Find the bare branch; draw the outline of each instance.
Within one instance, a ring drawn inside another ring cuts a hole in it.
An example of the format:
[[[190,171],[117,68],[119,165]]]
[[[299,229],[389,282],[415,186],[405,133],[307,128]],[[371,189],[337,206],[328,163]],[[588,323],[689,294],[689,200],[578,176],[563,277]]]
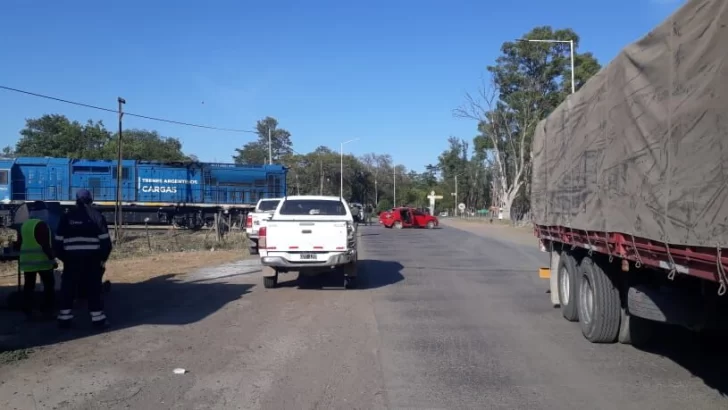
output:
[[[476,95],[466,94],[464,104],[452,111],[454,116],[478,121],[483,136],[489,140],[491,155],[486,155],[484,161],[493,169],[494,185],[496,187],[499,199],[509,208],[525,183],[524,179],[528,174],[527,170],[530,165],[530,148],[527,141],[539,120],[539,99],[543,94],[543,90],[538,90],[536,81],[529,80],[529,84],[517,94],[510,96],[508,101],[500,100],[501,93],[494,81],[489,84],[483,82]]]

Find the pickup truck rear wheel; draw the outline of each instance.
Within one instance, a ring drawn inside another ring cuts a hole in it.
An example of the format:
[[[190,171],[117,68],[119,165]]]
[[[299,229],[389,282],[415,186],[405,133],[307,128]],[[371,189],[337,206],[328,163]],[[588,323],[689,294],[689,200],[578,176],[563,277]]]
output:
[[[274,268],[267,266],[263,266],[262,271],[264,279],[264,287],[269,289],[277,287],[278,272]]]
[[[601,265],[589,257],[584,257],[579,265],[579,275],[578,308],[579,320],[582,333],[586,339],[593,343],[612,343],[616,341],[619,335],[621,316],[621,307],[619,289],[608,275],[604,271]]]
[[[347,289],[353,289],[357,287],[357,277],[355,276],[345,276],[344,281],[344,287]]]
[[[403,227],[401,222],[397,221],[395,221],[393,227],[396,229],[402,229],[402,227]]]

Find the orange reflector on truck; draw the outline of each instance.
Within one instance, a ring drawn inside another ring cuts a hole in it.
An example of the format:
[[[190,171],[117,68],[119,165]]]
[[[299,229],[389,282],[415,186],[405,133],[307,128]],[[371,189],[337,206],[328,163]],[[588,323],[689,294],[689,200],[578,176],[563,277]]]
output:
[[[539,278],[544,279],[549,279],[550,277],[550,268],[546,268],[543,267],[539,268]]]

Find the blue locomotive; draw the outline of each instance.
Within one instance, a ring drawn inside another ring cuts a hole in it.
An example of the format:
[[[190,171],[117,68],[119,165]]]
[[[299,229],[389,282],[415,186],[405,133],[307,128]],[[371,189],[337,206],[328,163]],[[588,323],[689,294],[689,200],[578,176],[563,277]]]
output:
[[[286,194],[286,167],[279,165],[248,165],[242,166],[233,164],[190,162],[165,163],[149,161],[122,160],[121,197],[124,224],[146,223],[153,224],[170,224],[192,228],[211,224],[215,214],[220,211],[237,217],[248,212],[260,198],[282,197]],[[93,193],[96,206],[103,212],[109,222],[113,221],[117,186],[117,161],[38,157],[21,157],[12,159],[0,159],[0,221],[5,227],[11,224],[15,210],[23,203],[37,200],[60,203],[63,208],[75,205],[75,191],[84,187]]]

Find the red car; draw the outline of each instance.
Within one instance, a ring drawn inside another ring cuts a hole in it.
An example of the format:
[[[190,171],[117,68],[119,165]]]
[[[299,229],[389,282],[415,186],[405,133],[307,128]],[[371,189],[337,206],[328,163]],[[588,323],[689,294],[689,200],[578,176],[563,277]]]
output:
[[[437,218],[433,216],[414,208],[406,207],[399,207],[391,210],[382,212],[379,217],[379,223],[388,228],[394,228],[398,229],[407,228],[423,228],[432,229],[438,226],[439,223]]]

